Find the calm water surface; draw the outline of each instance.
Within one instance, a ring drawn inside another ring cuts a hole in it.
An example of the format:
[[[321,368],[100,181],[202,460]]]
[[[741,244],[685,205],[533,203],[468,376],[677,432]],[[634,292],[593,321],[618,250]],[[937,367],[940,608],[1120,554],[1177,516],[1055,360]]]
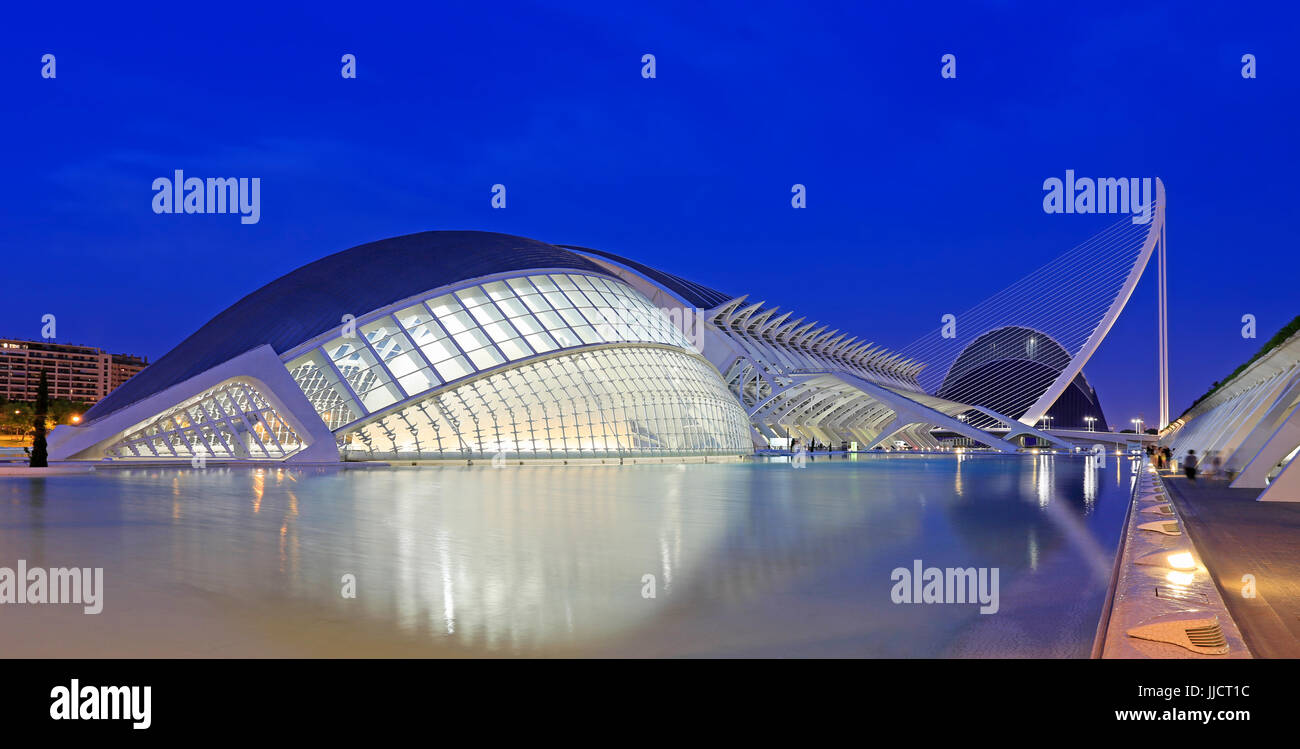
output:
[[[817,458],[799,470],[784,462],[621,466],[360,468],[347,470],[111,469],[84,475],[0,479],[0,567],[104,567],[104,612],[90,617],[75,606],[0,605],[0,656],[822,656],[920,657],[1005,656],[1087,657],[1100,613],[1129,494],[1131,462],[1111,455],[1104,469],[1079,456],[871,455],[858,458]],[[891,571],[919,559],[935,567],[997,567],[1000,580],[1000,611],[981,616],[976,605],[893,604]],[[356,576],[356,598],[341,595],[346,574]],[[645,575],[654,575],[656,597],[643,598]]]

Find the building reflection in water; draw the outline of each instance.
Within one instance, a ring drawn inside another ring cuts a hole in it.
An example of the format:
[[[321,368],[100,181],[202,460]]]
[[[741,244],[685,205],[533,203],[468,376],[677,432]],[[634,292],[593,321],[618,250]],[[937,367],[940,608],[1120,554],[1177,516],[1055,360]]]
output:
[[[891,570],[923,558],[927,564],[1000,567],[1006,611],[1012,611],[1018,575],[1046,573],[1089,579],[1092,559],[1113,550],[1121,515],[1091,521],[1094,506],[1125,507],[1100,484],[1093,457],[960,455],[952,456],[871,455],[858,460],[816,460],[797,470],[787,463],[661,465],[295,469],[114,470],[54,483],[46,490],[95,495],[101,524],[121,529],[90,541],[111,568],[163,596],[177,589],[198,591],[228,610],[251,611],[280,627],[311,629],[321,621],[349,623],[367,637],[390,640],[394,635],[470,653],[534,654],[584,652],[606,646],[635,655],[638,643],[659,637],[671,653],[680,632],[699,631],[724,640],[731,631],[760,631],[766,641],[818,639],[818,627],[845,626],[864,633],[861,648],[884,647],[903,655],[938,654],[969,612],[959,608],[938,613],[887,606]],[[23,537],[0,529],[0,540],[18,552],[44,529],[51,508],[67,506],[62,495]],[[1053,588],[1071,593],[1060,605],[1077,608],[1080,586],[1062,578]],[[356,578],[356,599],[341,596],[344,575]],[[784,602],[816,599],[816,617]],[[656,596],[643,599],[644,576],[654,575]],[[1051,609],[1039,598],[1034,611]]]

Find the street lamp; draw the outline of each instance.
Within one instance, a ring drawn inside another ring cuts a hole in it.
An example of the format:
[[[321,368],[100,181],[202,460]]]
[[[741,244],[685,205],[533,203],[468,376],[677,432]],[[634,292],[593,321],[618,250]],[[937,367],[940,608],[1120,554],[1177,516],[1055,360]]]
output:
[[[1137,434],[1142,434],[1142,424],[1144,423],[1143,418],[1139,417],[1131,420],[1136,426],[1136,430]]]
[[[1087,416],[1083,418],[1088,424],[1088,431],[1095,431],[1094,424],[1096,418],[1091,416]]]

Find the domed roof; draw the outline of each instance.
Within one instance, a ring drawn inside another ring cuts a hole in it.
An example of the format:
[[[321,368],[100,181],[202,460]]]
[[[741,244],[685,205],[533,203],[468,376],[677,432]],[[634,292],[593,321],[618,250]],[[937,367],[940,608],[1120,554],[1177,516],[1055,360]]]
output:
[[[735,296],[707,287],[684,278],[609,252],[572,245],[561,245],[561,247],[605,258],[632,270],[670,291],[688,303],[702,309],[711,309],[735,298]]]
[[[85,413],[86,423],[137,402],[263,344],[270,344],[279,354],[340,325],[343,314],[362,315],[402,299],[460,281],[503,272],[542,269],[569,269],[610,276],[609,272],[592,261],[566,249],[530,239],[498,233],[471,231],[430,231],[386,239],[353,247],[317,260],[268,283],[227,308],[161,358],[124,383]]]

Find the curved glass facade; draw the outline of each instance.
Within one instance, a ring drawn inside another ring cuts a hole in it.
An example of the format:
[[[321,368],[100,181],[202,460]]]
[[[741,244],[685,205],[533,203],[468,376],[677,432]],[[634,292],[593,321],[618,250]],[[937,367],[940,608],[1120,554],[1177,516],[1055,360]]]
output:
[[[354,336],[339,336],[290,359],[286,366],[325,423],[334,431],[418,395],[504,364],[565,349],[612,343],[658,343],[690,349],[690,344],[668,318],[629,285],[603,276],[574,273],[538,273],[473,285],[359,319]]]
[[[660,346],[616,346],[592,349],[547,358],[505,369],[416,401],[399,410],[342,433],[344,459],[445,458],[571,458],[748,453],[752,448],[747,417],[709,363],[694,355]]]

